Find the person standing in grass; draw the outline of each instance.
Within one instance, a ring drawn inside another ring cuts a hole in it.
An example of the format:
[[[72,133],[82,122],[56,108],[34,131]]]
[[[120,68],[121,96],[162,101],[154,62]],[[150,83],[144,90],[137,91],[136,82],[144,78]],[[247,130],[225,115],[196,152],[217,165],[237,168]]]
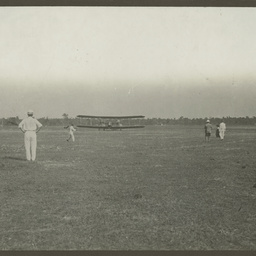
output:
[[[33,111],[31,110],[30,109],[27,113],[28,117],[22,120],[18,126],[20,130],[24,133],[24,140],[26,152],[26,157],[28,161],[35,161],[36,157],[37,141],[37,134],[41,128],[43,126],[42,125],[38,120],[33,117]]]
[[[226,125],[223,120],[222,120],[219,126],[219,131],[221,140],[225,139],[224,138],[225,133],[226,129]]]
[[[216,137],[219,138],[220,138],[219,124],[217,125],[216,126]]]
[[[210,124],[210,120],[207,120],[205,126],[204,125],[205,135],[205,141],[210,141],[210,138],[212,130],[212,125]]]
[[[69,133],[70,135],[68,139],[67,140],[68,142],[71,138],[73,142],[75,141],[74,132],[75,131],[77,130],[75,129],[73,124],[69,125],[71,126],[63,127],[67,129],[68,127],[69,129]]]

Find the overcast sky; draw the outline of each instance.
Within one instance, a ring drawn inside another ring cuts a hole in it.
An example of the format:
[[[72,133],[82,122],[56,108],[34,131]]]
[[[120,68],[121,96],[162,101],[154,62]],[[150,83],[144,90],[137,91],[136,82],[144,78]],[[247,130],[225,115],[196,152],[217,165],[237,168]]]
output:
[[[18,116],[24,118],[28,109],[33,109],[36,117],[62,117],[62,113],[68,113],[71,118],[79,114],[92,115],[144,115],[148,117],[177,118],[181,116],[192,118],[200,117],[245,116],[256,116],[256,32],[256,9],[252,8],[140,7],[0,7],[0,117]]]

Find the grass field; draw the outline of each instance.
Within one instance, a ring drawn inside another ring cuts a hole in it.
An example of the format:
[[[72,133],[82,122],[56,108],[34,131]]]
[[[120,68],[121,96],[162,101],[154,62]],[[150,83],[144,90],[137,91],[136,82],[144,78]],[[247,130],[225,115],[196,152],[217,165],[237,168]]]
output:
[[[38,135],[37,162],[26,162],[23,141],[23,135],[17,128],[0,130],[1,141],[0,150],[0,197],[1,203],[0,228],[0,250],[7,250],[256,250],[256,163],[256,127],[228,127],[224,142],[212,136],[210,143],[204,142],[204,132],[202,127],[154,126],[136,130],[116,131],[79,130],[75,133],[76,143],[67,142],[68,132],[62,128],[43,128]]]

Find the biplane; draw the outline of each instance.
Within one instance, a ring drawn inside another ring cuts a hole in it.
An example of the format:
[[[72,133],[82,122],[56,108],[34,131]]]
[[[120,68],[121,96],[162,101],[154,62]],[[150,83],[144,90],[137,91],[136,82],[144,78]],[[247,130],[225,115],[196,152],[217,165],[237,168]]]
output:
[[[143,128],[146,126],[138,124],[138,121],[140,124],[140,120],[144,118],[145,116],[140,115],[134,116],[101,116],[81,115],[77,115],[77,119],[78,117],[80,120],[80,124],[76,127],[88,128],[102,130],[117,130],[130,129]],[[81,123],[81,119],[86,119],[87,123],[83,125]],[[89,125],[88,123],[89,120]]]

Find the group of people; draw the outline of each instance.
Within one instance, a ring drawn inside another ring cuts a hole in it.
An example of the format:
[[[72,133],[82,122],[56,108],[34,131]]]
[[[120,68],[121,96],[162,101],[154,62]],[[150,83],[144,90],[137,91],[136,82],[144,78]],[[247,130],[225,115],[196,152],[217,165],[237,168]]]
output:
[[[222,119],[221,123],[216,126],[216,137],[221,139],[222,141],[224,138],[224,137],[226,129],[226,125]],[[212,131],[213,128],[210,122],[210,120],[207,120],[205,126],[204,125],[205,135],[205,141],[210,141],[210,138]]]
[[[18,126],[20,130],[24,133],[24,141],[26,153],[26,159],[29,161],[35,161],[36,157],[37,139],[37,134],[43,125],[33,116],[33,112],[34,111],[30,110],[27,113],[27,117],[21,121],[19,125]],[[73,124],[69,126],[63,128],[69,128],[69,137],[67,140],[68,142],[71,138],[74,143],[75,140],[74,133],[72,132],[76,131]]]
[[[37,134],[41,128],[43,126],[42,125],[38,120],[33,117],[33,112],[34,111],[30,110],[27,113],[27,118],[23,119],[20,123],[18,127],[24,134],[24,141],[26,153],[26,157],[28,161],[35,161],[36,157],[37,139]],[[223,119],[219,125],[217,125],[216,132],[216,137],[218,137],[222,140],[224,139],[224,135],[226,130],[226,126]],[[204,125],[205,133],[205,140],[209,142],[211,134],[213,128],[210,122],[210,120],[207,120],[205,126]],[[63,128],[69,129],[69,137],[67,140],[68,142],[71,138],[73,142],[75,141],[74,132],[76,130],[73,124],[70,125]]]

